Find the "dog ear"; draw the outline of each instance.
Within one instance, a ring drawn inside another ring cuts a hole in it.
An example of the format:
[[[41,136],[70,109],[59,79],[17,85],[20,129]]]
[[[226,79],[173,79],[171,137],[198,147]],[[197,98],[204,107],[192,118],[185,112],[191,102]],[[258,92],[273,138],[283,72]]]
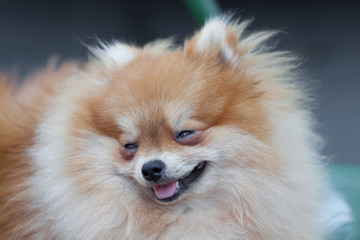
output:
[[[109,69],[113,70],[114,69],[120,68],[124,66],[130,62],[135,58],[139,51],[139,49],[135,47],[119,42],[110,43],[110,44],[102,42],[99,42],[98,46],[94,47],[89,47],[92,54],[102,63]]]
[[[239,52],[238,45],[238,41],[240,36],[246,27],[249,23],[249,21],[246,21],[240,24],[235,23],[231,23],[226,17],[217,17],[207,21],[203,28],[199,31],[190,39],[185,42],[184,51],[189,56],[202,56],[215,58],[219,62],[234,62]]]

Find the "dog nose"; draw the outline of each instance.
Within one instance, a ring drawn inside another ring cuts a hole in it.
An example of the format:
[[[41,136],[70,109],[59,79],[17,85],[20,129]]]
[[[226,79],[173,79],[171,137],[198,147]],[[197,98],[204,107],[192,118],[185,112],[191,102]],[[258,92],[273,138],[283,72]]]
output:
[[[142,166],[142,174],[144,178],[148,181],[152,181],[155,182],[161,178],[163,174],[165,169],[165,163],[159,160],[153,160],[146,163]]]

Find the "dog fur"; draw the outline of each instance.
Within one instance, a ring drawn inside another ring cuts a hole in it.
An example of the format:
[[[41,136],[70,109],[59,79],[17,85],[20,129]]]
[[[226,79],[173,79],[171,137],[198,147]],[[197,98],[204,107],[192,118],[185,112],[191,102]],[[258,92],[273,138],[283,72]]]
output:
[[[320,156],[321,139],[313,130],[314,123],[309,107],[309,96],[303,76],[298,70],[298,61],[291,53],[272,50],[271,39],[277,32],[269,31],[246,33],[248,21],[240,22],[232,21],[225,17],[218,17],[208,21],[202,29],[186,40],[183,47],[176,47],[168,40],[155,41],[141,48],[118,42],[100,45],[91,49],[92,57],[86,64],[67,63],[58,68],[49,68],[27,80],[17,89],[6,82],[5,76],[1,78],[0,95],[0,184],[0,239],[266,239],[320,239],[323,231],[316,219],[320,207],[321,191],[326,185]],[[141,166],[151,159],[160,159],[165,162],[170,176],[180,178],[202,161],[208,161],[204,172],[178,199],[167,203],[156,200],[152,187],[141,175]],[[185,129],[196,130],[196,138],[189,144],[181,144],[174,140],[174,134]],[[129,142],[137,142],[138,150],[129,152],[122,147]]]

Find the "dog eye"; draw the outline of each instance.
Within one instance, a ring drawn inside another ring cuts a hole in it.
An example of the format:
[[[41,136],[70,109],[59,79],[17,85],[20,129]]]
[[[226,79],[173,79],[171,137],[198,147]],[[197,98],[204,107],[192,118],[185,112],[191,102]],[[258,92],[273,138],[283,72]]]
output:
[[[138,147],[139,146],[135,143],[128,143],[124,145],[124,148],[128,150],[136,150]]]
[[[192,130],[186,130],[179,132],[176,136],[177,139],[186,137],[194,133],[196,131]]]

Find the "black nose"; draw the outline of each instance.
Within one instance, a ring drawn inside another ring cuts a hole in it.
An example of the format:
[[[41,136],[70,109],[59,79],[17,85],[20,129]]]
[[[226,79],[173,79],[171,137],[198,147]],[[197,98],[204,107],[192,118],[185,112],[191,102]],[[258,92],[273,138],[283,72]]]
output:
[[[152,161],[145,163],[142,168],[142,173],[144,178],[149,181],[153,181],[155,182],[161,178],[163,174],[165,169],[165,165],[162,161],[158,160],[152,160]]]

